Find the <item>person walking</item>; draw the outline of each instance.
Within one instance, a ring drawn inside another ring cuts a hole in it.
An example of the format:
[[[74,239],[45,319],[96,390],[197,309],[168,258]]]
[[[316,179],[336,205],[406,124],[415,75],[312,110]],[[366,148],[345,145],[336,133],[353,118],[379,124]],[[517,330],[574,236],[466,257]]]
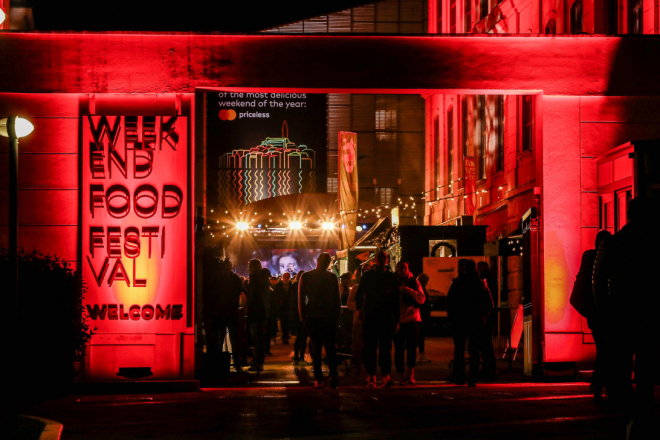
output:
[[[389,387],[394,384],[390,376],[392,361],[391,357],[392,337],[398,331],[399,317],[399,292],[397,280],[387,265],[387,255],[382,251],[378,251],[375,256],[376,264],[374,268],[363,274],[356,294],[356,307],[363,322],[364,334],[363,362],[368,375],[367,386],[373,387],[377,386],[376,373],[376,366],[379,365],[383,378],[383,386]]]
[[[248,281],[247,306],[248,310],[247,321],[251,332],[254,349],[253,365],[248,370],[258,372],[263,371],[263,366],[265,358],[265,352],[264,347],[266,335],[266,325],[268,317],[268,310],[267,306],[270,300],[270,292],[271,288],[269,279],[263,275],[261,262],[257,259],[253,259],[248,263],[249,277]]]
[[[657,204],[641,196],[631,200],[628,207],[628,222],[619,232],[603,241],[598,250],[593,273],[594,293],[598,316],[602,321],[606,337],[611,348],[607,354],[609,378],[607,388],[610,403],[623,409],[630,420],[627,427],[629,438],[651,438],[654,410],[654,377],[660,362],[660,327],[657,323],[657,313],[660,308],[660,297],[655,276],[660,263],[660,227],[657,222]],[[633,366],[636,385],[634,392],[630,381]]]
[[[417,363],[431,363],[430,359],[426,356],[425,349],[425,341],[426,337],[430,332],[431,308],[430,299],[427,289],[427,286],[429,281],[429,277],[426,273],[422,273],[417,277],[417,281],[419,282],[425,297],[424,303],[419,308],[421,320],[418,342],[419,359],[417,359]]]
[[[356,367],[356,378],[360,378],[362,374],[363,364],[363,349],[364,345],[363,340],[363,335],[364,331],[363,324],[363,318],[361,314],[357,312],[356,297],[359,284],[356,284],[350,287],[347,303],[347,309],[352,310],[353,312],[353,322],[351,334],[351,353],[353,357],[353,362]],[[357,279],[361,279],[363,273],[371,269],[365,265],[357,269],[360,275]]]
[[[496,362],[492,338],[493,330],[497,325],[497,312],[493,309],[486,317],[485,322],[481,350],[483,362],[483,366],[480,375],[481,379],[491,380],[496,379]],[[486,284],[494,302],[496,302],[498,289],[497,280],[490,270],[489,265],[486,261],[479,261],[476,266],[480,279]]]
[[[282,334],[282,342],[285,346],[289,344],[289,327],[290,291],[292,286],[291,279],[291,275],[289,272],[285,272],[275,286],[273,292],[275,307],[277,308],[280,322],[280,326]]]
[[[479,372],[481,344],[483,339],[484,319],[493,308],[492,298],[487,287],[480,278],[476,270],[476,263],[471,260],[465,260],[462,272],[452,283],[447,295],[448,313],[454,336],[454,361],[452,377],[454,382],[461,384],[465,384],[465,360],[464,355],[466,338],[468,342],[469,360],[470,367],[468,379],[468,386],[475,386]]]
[[[312,342],[313,350],[312,355],[316,389],[324,386],[322,367],[322,350],[325,346],[330,372],[330,385],[334,390],[338,385],[337,356],[335,342],[339,323],[341,307],[339,295],[339,284],[336,274],[327,271],[332,259],[328,253],[323,252],[318,256],[316,269],[303,273],[299,283],[299,305],[300,319],[307,329]]]
[[[425,302],[425,296],[420,284],[409,270],[408,264],[402,261],[397,264],[395,275],[398,283],[400,316],[399,321],[399,330],[394,337],[395,355],[395,366],[400,378],[401,385],[415,385],[414,372],[417,350],[417,343],[421,318],[419,307]],[[404,371],[404,356],[406,361]]]
[[[296,338],[294,342],[294,348],[292,360],[294,364],[305,363],[305,353],[307,344],[308,336],[307,330],[303,324],[300,318],[298,303],[299,282],[304,271],[300,270],[297,275],[295,281],[293,282],[290,290],[291,296],[289,303],[290,307],[289,311],[290,327],[296,331]]]
[[[350,293],[350,289],[352,285],[351,277],[352,277],[351,273],[345,271],[340,277],[340,297],[342,306],[347,306],[348,300]]]
[[[598,313],[594,296],[593,287],[593,273],[597,252],[602,242],[612,235],[610,231],[602,230],[597,233],[595,241],[595,248],[586,250],[582,255],[580,267],[576,277],[570,299],[570,304],[586,319],[596,346],[596,358],[594,362],[594,369],[592,375],[591,387],[594,393],[594,401],[599,402],[601,401],[606,378],[605,367],[607,356],[607,340],[605,337],[603,327],[604,324]]]

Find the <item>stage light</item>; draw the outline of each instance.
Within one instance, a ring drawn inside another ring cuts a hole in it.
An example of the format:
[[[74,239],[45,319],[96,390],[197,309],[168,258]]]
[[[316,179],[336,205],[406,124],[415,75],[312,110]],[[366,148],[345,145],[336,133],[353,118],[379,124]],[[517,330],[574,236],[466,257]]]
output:
[[[301,222],[297,221],[293,221],[289,223],[289,229],[294,230],[298,230],[302,228]]]
[[[241,231],[244,231],[248,229],[249,227],[249,226],[246,222],[240,221],[236,224],[237,229]]]
[[[358,232],[362,232],[363,230],[363,228],[362,227],[358,225],[357,227],[356,225],[356,231]]]
[[[363,230],[369,229],[367,228],[369,227],[365,224],[362,225]]]
[[[322,228],[325,230],[329,230],[334,229],[335,226],[334,223],[330,222],[325,222],[323,223],[322,224]]]

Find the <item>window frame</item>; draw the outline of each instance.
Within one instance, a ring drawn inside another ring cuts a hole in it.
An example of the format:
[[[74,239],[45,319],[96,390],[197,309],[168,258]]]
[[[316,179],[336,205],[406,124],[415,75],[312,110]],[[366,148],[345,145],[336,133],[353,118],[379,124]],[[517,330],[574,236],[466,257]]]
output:
[[[445,136],[446,141],[447,161],[447,175],[446,184],[449,192],[453,193],[454,171],[454,106],[449,106],[447,113],[447,136]]]

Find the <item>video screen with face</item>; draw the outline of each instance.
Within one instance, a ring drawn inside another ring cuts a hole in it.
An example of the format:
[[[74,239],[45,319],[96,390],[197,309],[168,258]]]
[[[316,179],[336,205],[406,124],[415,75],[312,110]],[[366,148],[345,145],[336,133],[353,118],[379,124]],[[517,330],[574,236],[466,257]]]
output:
[[[248,262],[252,259],[260,259],[263,268],[268,268],[273,276],[280,276],[287,272],[293,277],[301,270],[308,271],[316,268],[316,261],[318,257],[322,252],[326,252],[334,257],[336,250],[332,249],[257,249],[250,253],[242,255],[235,263],[235,269],[238,274],[244,276],[248,276]]]

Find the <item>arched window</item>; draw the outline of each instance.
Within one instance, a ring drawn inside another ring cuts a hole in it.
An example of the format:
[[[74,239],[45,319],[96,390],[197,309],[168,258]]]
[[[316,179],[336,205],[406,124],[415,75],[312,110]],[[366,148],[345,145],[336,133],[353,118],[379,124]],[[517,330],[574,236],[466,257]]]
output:
[[[628,0],[628,34],[643,34],[643,0]]]
[[[489,0],[479,0],[480,20],[485,18],[488,15],[489,11],[488,9],[489,5]]]
[[[437,0],[436,15],[436,27],[437,25],[436,32],[438,33],[442,33],[442,4],[443,0]]]
[[[471,14],[471,10],[472,0],[465,0],[465,15],[464,32],[467,33],[471,31],[472,26],[471,19],[472,21]]]
[[[545,29],[545,34],[554,35],[556,34],[556,20],[553,18],[547,22]]]
[[[452,191],[452,187],[454,179],[454,122],[453,120],[454,116],[453,107],[449,107],[447,114],[447,137],[446,135],[447,143],[447,177],[448,191]]]
[[[435,185],[439,187],[441,184],[441,159],[441,152],[440,145],[441,147],[440,136],[440,120],[437,116],[434,121],[433,128],[433,146],[435,158]]]
[[[612,35],[616,35],[618,32],[618,0],[607,0],[607,23],[606,21],[607,29],[607,34]]]
[[[464,178],[465,174],[464,165],[466,156],[470,154],[468,153],[469,135],[469,113],[467,97],[463,96],[461,100],[461,144],[458,152],[460,160],[460,167],[461,179],[459,182],[459,188],[463,188],[465,184],[465,180]]]
[[[583,9],[581,0],[576,0],[571,7],[570,12],[570,34],[578,34],[583,32]]]

